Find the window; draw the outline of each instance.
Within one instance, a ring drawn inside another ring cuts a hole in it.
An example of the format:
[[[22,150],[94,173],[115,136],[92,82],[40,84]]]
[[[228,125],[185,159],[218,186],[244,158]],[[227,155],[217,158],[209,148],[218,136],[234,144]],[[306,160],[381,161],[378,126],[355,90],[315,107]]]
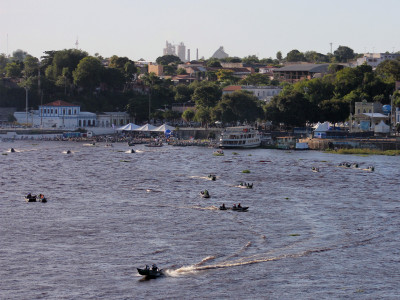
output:
[[[55,108],[55,114],[59,113],[58,112],[57,108],[56,110]]]
[[[51,109],[51,114],[53,114],[53,109]]]
[[[65,109],[63,109],[63,115],[65,115]]]
[[[76,109],[74,109],[74,113],[76,116],[77,113]]]
[[[71,109],[68,110],[68,115],[71,115]]]

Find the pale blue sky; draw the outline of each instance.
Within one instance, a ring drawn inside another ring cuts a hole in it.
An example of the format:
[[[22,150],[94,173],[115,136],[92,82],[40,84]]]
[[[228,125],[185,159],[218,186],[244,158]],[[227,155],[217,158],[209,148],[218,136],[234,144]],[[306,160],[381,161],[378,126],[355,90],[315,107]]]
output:
[[[86,51],[91,55],[98,53],[106,58],[112,55],[126,56],[134,60],[140,59],[153,60],[160,56],[167,40],[176,44],[183,42],[191,51],[191,58],[195,59],[196,48],[199,48],[199,56],[209,58],[221,45],[229,55],[242,57],[255,54],[260,58],[269,57],[275,58],[278,50],[285,56],[290,50],[297,49],[302,52],[313,50],[325,54],[329,52],[332,41],[334,51],[340,45],[348,46],[358,53],[369,52],[400,51],[399,31],[400,27],[400,0],[249,0],[245,1],[233,0],[64,0],[0,0],[0,53],[8,53],[21,49],[37,57],[42,55],[43,51],[74,48],[77,36],[79,40],[79,48]]]

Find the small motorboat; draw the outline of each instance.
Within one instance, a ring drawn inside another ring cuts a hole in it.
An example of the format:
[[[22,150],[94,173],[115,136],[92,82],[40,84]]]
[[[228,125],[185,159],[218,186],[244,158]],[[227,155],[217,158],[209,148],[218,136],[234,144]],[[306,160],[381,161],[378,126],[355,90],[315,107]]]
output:
[[[128,146],[135,146],[135,143],[133,142],[128,142]]]
[[[209,192],[206,190],[205,191],[201,191],[200,194],[203,198],[210,198]]]
[[[11,148],[10,151],[12,153],[16,152],[14,148]]]
[[[224,156],[224,154],[223,150],[217,150],[213,152],[213,155],[216,156]]]
[[[220,206],[219,209],[220,210],[228,210],[228,209],[224,204]]]
[[[144,269],[138,268],[137,269],[139,274],[146,277],[147,278],[155,278],[163,276],[164,274],[162,269],[158,269],[154,264],[152,268],[149,268],[147,265]]]
[[[29,195],[25,197],[26,202],[37,202],[37,198],[36,195]]]
[[[163,145],[163,143],[161,142],[151,142],[153,143],[145,144],[145,147],[162,147]]]
[[[232,209],[233,211],[237,211],[242,212],[247,211],[249,207],[235,206],[233,206]]]
[[[319,172],[319,168],[315,167],[312,167],[312,171],[315,172]]]
[[[243,183],[243,182],[239,184],[238,187],[241,188],[252,189],[253,187],[253,183],[249,184],[251,183]]]

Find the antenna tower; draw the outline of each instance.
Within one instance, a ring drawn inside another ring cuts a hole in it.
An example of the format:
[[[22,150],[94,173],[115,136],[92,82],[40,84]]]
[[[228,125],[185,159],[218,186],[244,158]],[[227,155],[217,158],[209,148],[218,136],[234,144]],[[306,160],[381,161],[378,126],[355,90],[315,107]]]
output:
[[[79,36],[77,36],[75,44],[76,48],[77,50],[79,45],[78,37]]]

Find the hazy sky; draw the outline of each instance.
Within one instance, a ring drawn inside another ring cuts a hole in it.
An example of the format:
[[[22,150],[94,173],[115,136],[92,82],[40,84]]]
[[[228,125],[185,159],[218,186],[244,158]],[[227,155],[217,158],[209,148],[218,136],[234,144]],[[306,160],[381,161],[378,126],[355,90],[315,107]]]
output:
[[[302,52],[313,50],[325,54],[330,52],[330,42],[334,51],[340,45],[348,46],[357,53],[370,52],[400,51],[399,31],[400,27],[400,0],[240,0],[69,0],[0,0],[0,53],[10,54],[17,49],[21,49],[36,57],[43,55],[43,51],[74,48],[78,36],[79,48],[86,51],[91,55],[98,53],[104,57],[109,57],[113,55],[126,56],[133,60],[143,59],[153,60],[162,55],[166,40],[175,44],[182,42],[191,50],[191,59],[195,59],[196,48],[199,48],[199,56],[209,58],[221,45],[229,55],[242,57],[255,54],[260,58],[275,57],[277,52],[281,51],[284,57],[290,50],[297,49]]]

